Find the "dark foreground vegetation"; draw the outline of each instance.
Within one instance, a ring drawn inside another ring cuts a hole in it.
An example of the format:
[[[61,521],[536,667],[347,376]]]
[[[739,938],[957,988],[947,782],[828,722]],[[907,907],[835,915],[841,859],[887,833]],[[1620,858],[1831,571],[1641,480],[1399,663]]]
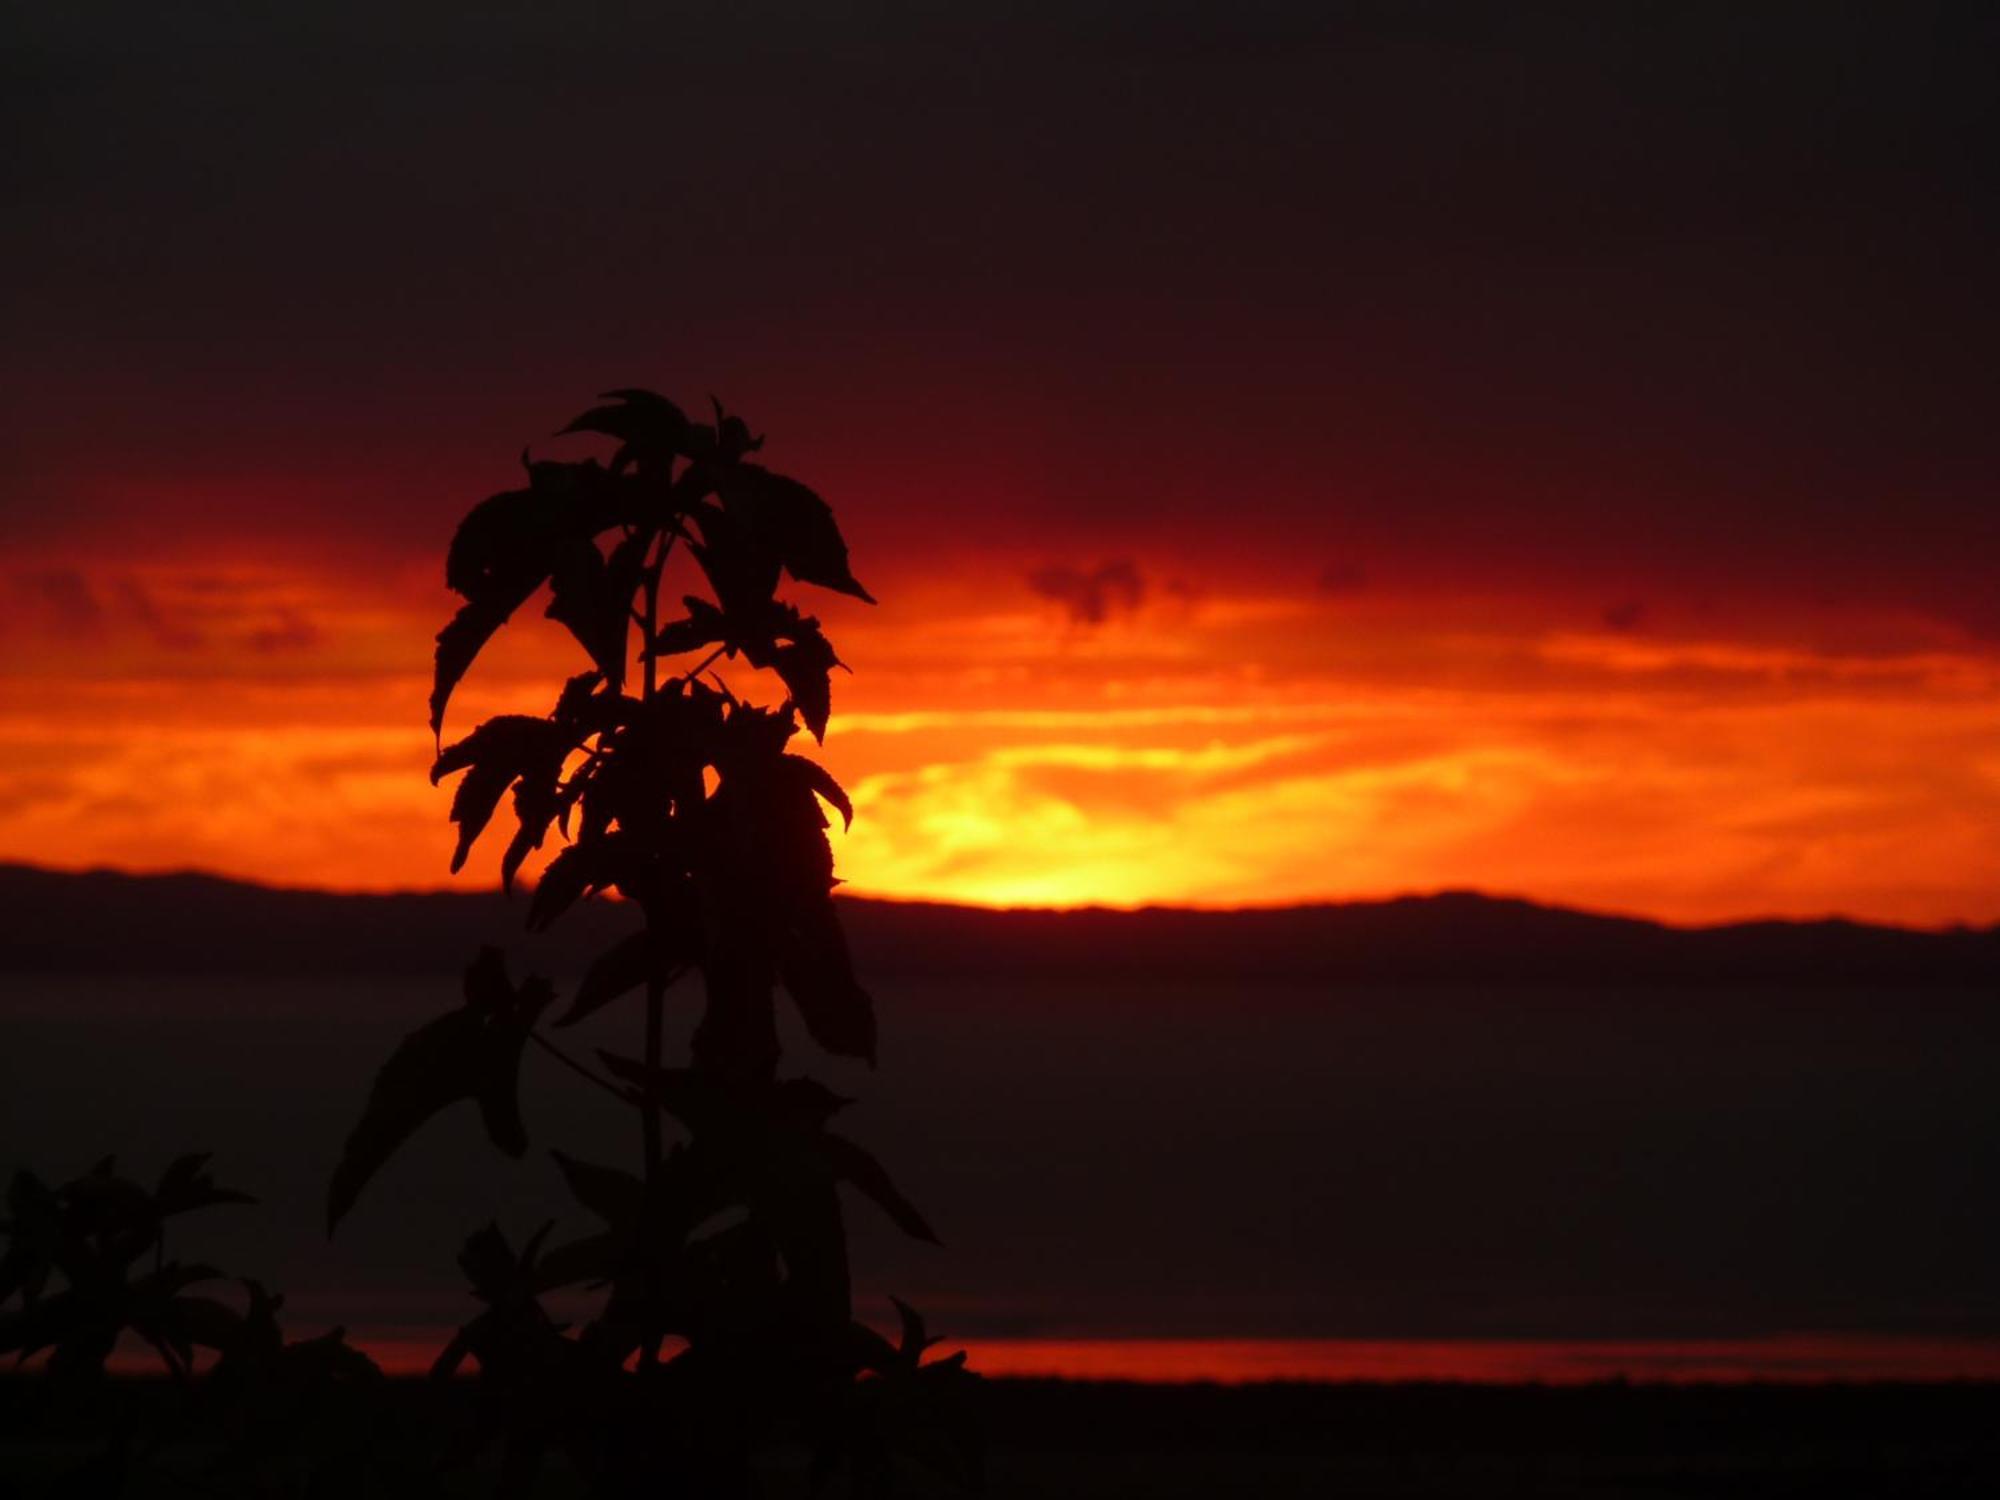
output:
[[[1579,1387],[1270,1384],[1232,1387],[991,1380],[980,1395],[992,1433],[987,1492],[995,1497],[1366,1496],[1596,1496],[1989,1495],[2000,1492],[2000,1385],[1661,1386],[1609,1384]],[[52,1436],[35,1382],[0,1381],[0,1495],[50,1494],[45,1476],[73,1462],[78,1449]],[[396,1381],[391,1399],[418,1427],[472,1403],[472,1385]],[[805,1494],[803,1450],[794,1462],[775,1459],[762,1477],[772,1497]],[[898,1493],[914,1496],[948,1493],[914,1466],[898,1475]],[[158,1475],[137,1494],[197,1494],[201,1487]],[[553,1497],[580,1492],[569,1474],[551,1469],[537,1493]],[[163,1382],[132,1382],[135,1399],[158,1403],[174,1398]],[[464,1474],[457,1481],[465,1494],[479,1491],[479,1475]]]
[[[0,1355],[46,1356],[52,1405],[43,1421],[89,1438],[72,1490],[113,1495],[154,1473],[209,1493],[218,1462],[252,1495],[410,1494],[441,1465],[501,1468],[491,1492],[510,1500],[536,1492],[545,1466],[560,1457],[604,1500],[667,1494],[749,1500],[761,1455],[788,1443],[810,1448],[814,1485],[885,1494],[893,1453],[910,1454],[976,1487],[981,1447],[964,1353],[933,1358],[923,1317],[902,1301],[895,1343],[855,1317],[843,1185],[920,1243],[939,1237],[872,1154],[828,1123],[855,1100],[784,1065],[779,1013],[795,1016],[820,1054],[875,1066],[877,1013],[855,973],[834,900],[830,816],[854,817],[846,791],[795,743],[826,738],[838,657],[815,619],[778,596],[785,579],[868,602],[829,506],[811,489],[752,460],[764,441],[717,402],[705,423],[653,392],[627,388],[561,430],[612,439],[610,462],[523,459],[526,485],[490,496],[466,513],[445,556],[445,582],[464,602],[438,635],[428,724],[439,745],[430,782],[453,781],[454,874],[506,802],[516,826],[499,862],[504,891],[536,851],[551,848],[524,917],[539,932],[594,895],[617,895],[627,921],[566,994],[486,943],[464,968],[461,1003],[408,1032],[380,1066],[325,1186],[323,1222],[330,1238],[390,1162],[437,1117],[473,1105],[491,1148],[515,1162],[531,1154],[519,1080],[531,1043],[626,1116],[628,1166],[549,1148],[587,1230],[470,1228],[455,1258],[478,1308],[435,1356],[434,1377],[477,1371],[476,1420],[412,1438],[418,1403],[384,1409],[381,1371],[340,1332],[288,1340],[277,1316],[285,1297],[246,1277],[233,1301],[212,1295],[224,1272],[169,1256],[168,1227],[190,1212],[256,1201],[208,1176],[205,1152],[183,1153],[149,1190],[107,1155],[75,1179],[16,1171],[0,1219]],[[443,733],[452,694],[496,632],[543,591],[583,654],[545,716],[499,713],[448,744]],[[108,1357],[128,1334],[148,1347],[179,1386],[143,1410],[106,1381]],[[586,1052],[568,1026],[599,1013],[624,1021],[622,1041]],[[684,1045],[668,1046],[668,993],[696,1018]],[[558,1321],[542,1299],[561,1294],[593,1304]]]

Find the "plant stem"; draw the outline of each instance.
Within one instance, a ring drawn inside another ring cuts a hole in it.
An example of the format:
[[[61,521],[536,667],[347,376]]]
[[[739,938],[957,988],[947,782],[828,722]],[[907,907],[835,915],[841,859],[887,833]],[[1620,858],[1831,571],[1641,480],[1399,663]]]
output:
[[[658,1096],[658,1080],[662,1064],[662,1040],[664,997],[664,985],[656,978],[648,980],[646,1017],[645,1060],[648,1071],[643,1129],[646,1180],[649,1187],[655,1183],[661,1167],[662,1149],[661,1115]]]
[[[550,1055],[588,1081],[618,1098],[622,1102],[630,1103],[631,1093],[577,1060],[538,1031],[530,1031],[528,1037]]]
[[[699,665],[680,675],[681,679],[691,683],[718,659],[724,655],[728,648],[727,644],[716,647]]]
[[[642,629],[643,697],[650,700],[655,694],[656,688],[658,651],[655,638],[658,627],[658,597],[668,559],[680,534],[677,530],[666,530],[654,561],[645,573],[645,606],[643,612],[632,611]]]
[[[658,1095],[662,1053],[664,987],[657,975],[649,975],[647,983],[644,1059],[648,1071],[642,1103],[642,1141],[646,1200],[649,1206],[657,1193],[663,1158],[662,1126]],[[655,698],[658,686],[656,633],[658,625],[658,594],[674,536],[666,534],[646,581],[644,613],[644,658],[643,699],[649,703]],[[659,1340],[650,1329],[645,1332],[640,1351],[641,1369],[652,1369],[658,1364]],[[650,1212],[644,1217],[650,1225]]]

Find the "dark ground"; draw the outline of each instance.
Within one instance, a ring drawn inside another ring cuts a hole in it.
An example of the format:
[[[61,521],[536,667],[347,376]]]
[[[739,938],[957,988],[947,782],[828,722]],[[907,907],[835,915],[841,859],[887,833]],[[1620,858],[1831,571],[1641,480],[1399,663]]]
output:
[[[984,1391],[991,1445],[988,1494],[995,1497],[1066,1497],[1543,1496],[1989,1496],[2000,1492],[2000,1385],[1648,1386],[1611,1384],[1576,1388],[1404,1385],[1151,1386],[995,1380]],[[35,1395],[20,1381],[0,1384],[0,1494],[33,1496],[48,1462]],[[918,1497],[954,1493],[912,1471],[904,1493]],[[550,1475],[539,1492],[551,1496],[573,1493],[561,1475]],[[774,1472],[772,1496],[798,1492],[788,1472]],[[403,1389],[411,1401],[436,1399],[413,1382]],[[165,1481],[153,1494],[194,1493]]]

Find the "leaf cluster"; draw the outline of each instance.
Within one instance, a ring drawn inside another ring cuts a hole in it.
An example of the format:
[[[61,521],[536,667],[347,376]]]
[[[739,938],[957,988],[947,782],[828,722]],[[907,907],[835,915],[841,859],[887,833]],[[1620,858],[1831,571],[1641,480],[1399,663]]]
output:
[[[69,1492],[109,1496],[154,1475],[209,1493],[401,1493],[419,1486],[424,1469],[383,1401],[383,1373],[337,1329],[306,1339],[287,1339],[277,1319],[284,1300],[250,1278],[234,1282],[212,1266],[169,1259],[165,1242],[170,1221],[201,1210],[256,1201],[215,1183],[201,1154],[173,1160],[151,1189],[119,1174],[112,1158],[56,1188],[23,1168],[8,1187],[0,1286],[0,1350],[24,1361],[41,1355],[59,1419],[77,1422],[96,1449],[66,1481]],[[179,1399],[146,1407],[105,1377],[112,1354],[129,1337],[152,1349]]]
[[[431,713],[433,732],[440,730],[451,693],[488,640],[546,584],[552,592],[546,615],[568,627],[615,692],[625,679],[631,598],[642,586],[658,596],[663,544],[686,544],[714,594],[713,603],[691,597],[683,619],[647,622],[640,652],[647,658],[714,645],[777,671],[818,738],[824,734],[829,700],[825,674],[838,662],[815,621],[774,599],[781,575],[874,602],[849,568],[846,546],[826,502],[806,486],[750,460],[763,442],[716,403],[713,422],[693,421],[672,402],[647,390],[621,390],[572,421],[561,433],[599,433],[617,440],[610,462],[523,460],[528,484],[481,501],[463,520],[447,554],[446,583],[466,601],[438,636]]]
[[[454,777],[455,872],[510,797],[514,828],[500,860],[503,887],[557,834],[524,915],[530,929],[548,927],[579,901],[609,893],[637,915],[636,927],[593,960],[563,1007],[546,979],[513,980],[498,949],[483,949],[465,970],[461,1003],[407,1035],[378,1073],[328,1184],[329,1234],[405,1142],[444,1109],[471,1104],[495,1148],[517,1159],[530,1147],[518,1091],[523,1054],[533,1043],[617,1098],[639,1121],[639,1171],[552,1153],[587,1227],[558,1240],[547,1224],[517,1250],[495,1224],[471,1234],[458,1257],[478,1309],[434,1361],[438,1381],[476,1371],[472,1419],[442,1447],[448,1462],[497,1453],[501,1495],[530,1494],[549,1456],[563,1455],[598,1495],[748,1493],[753,1453],[779,1439],[809,1443],[816,1488],[847,1475],[853,1493],[886,1492],[900,1452],[976,1488],[982,1447],[963,1355],[931,1360],[923,1319],[902,1303],[896,1343],[854,1319],[841,1186],[870,1200],[915,1239],[938,1238],[873,1155],[829,1125],[848,1101],[808,1077],[778,1077],[777,992],[786,993],[819,1048],[875,1063],[875,1008],[853,970],[834,897],[829,810],[850,822],[855,808],[827,770],[790,747],[802,728],[824,742],[839,659],[817,620],[777,596],[784,578],[874,602],[852,573],[843,535],[818,494],[754,460],[763,440],[717,402],[704,422],[650,391],[623,390],[562,429],[611,440],[609,457],[524,463],[527,483],[475,505],[450,543],[445,581],[464,601],[437,637],[429,723],[439,742],[432,783]],[[163,1471],[198,1491],[332,1495],[427,1489],[432,1468],[384,1415],[381,1372],[341,1334],[287,1340],[278,1321],[282,1298],[206,1265],[168,1259],[165,1227],[183,1214],[251,1200],[216,1184],[199,1155],[177,1159],[150,1188],[119,1175],[111,1159],[58,1188],[19,1172],[0,1223],[0,1353],[45,1357],[52,1389],[107,1392],[106,1364],[122,1338],[140,1339],[197,1399],[164,1434],[122,1417],[75,1486],[108,1495],[178,1439],[195,1443],[200,1472]],[[453,692],[494,634],[545,588],[547,616],[568,629],[588,659],[544,716],[501,714],[445,746],[441,728]],[[642,1054],[601,1049],[595,1070],[565,1053],[549,1033],[607,1011],[643,996]],[[681,980],[698,981],[700,1015],[684,1065],[662,1058],[662,1005]],[[775,704],[746,701],[710,669],[730,657],[778,681]],[[677,557],[697,583],[668,618],[660,604]],[[549,1312],[550,1296],[593,1310],[572,1326]]]
[[[635,928],[592,961],[564,1006],[541,978],[514,983],[493,949],[467,968],[463,1004],[408,1036],[380,1072],[333,1176],[327,1211],[331,1230],[405,1139],[455,1102],[475,1103],[494,1146],[516,1158],[528,1147],[517,1099],[521,1055],[532,1042],[615,1096],[639,1118],[640,1171],[554,1155],[589,1230],[557,1241],[547,1225],[517,1251],[494,1225],[470,1237],[459,1259],[480,1308],[437,1359],[439,1379],[476,1367],[480,1397],[462,1455],[498,1448],[505,1493],[526,1493],[550,1453],[563,1454],[606,1494],[673,1485],[693,1492],[740,1493],[751,1452],[778,1432],[811,1437],[821,1481],[845,1469],[858,1490],[884,1488],[898,1449],[973,1483],[980,1468],[963,1359],[922,1363],[927,1340],[913,1312],[898,1346],[854,1320],[840,1184],[870,1199],[915,1238],[937,1237],[873,1156],[828,1125],[846,1101],[807,1077],[778,1077],[777,992],[786,993],[816,1045],[837,1056],[876,1060],[875,1008],[854,972],[835,903],[829,811],[851,821],[850,798],[823,766],[790,748],[801,728],[824,741],[838,656],[817,621],[777,595],[785,577],[868,601],[829,506],[810,489],[753,461],[763,441],[718,404],[704,422],[650,391],[621,390],[562,429],[611,439],[609,458],[525,462],[527,486],[490,497],[465,516],[447,556],[446,581],[465,601],[438,637],[430,724],[439,732],[452,693],[489,639],[539,592],[588,657],[545,716],[498,715],[438,751],[432,783],[454,777],[455,872],[510,797],[514,828],[500,860],[504,887],[554,834],[560,840],[525,907],[530,929],[546,928],[581,900],[612,894],[638,916]],[[550,1034],[628,1000],[643,997],[644,1055],[602,1050],[596,1071],[566,1054]],[[685,1066],[660,1056],[661,1006],[682,979],[698,981],[700,1013]],[[743,699],[710,668],[725,656],[775,678],[783,694],[773,705]],[[661,612],[669,566],[683,556],[705,594],[687,590],[671,618]],[[542,1299],[595,1297],[595,1312],[575,1327],[557,1324]]]
[[[165,1259],[165,1229],[170,1218],[202,1208],[255,1201],[246,1195],[218,1187],[205,1169],[206,1156],[189,1154],[172,1162],[151,1190],[117,1173],[115,1159],[107,1157],[71,1182],[52,1188],[30,1170],[18,1170],[7,1191],[6,1254],[0,1261],[0,1307],[17,1298],[18,1309],[0,1319],[0,1351],[25,1359],[48,1350],[51,1374],[74,1382],[100,1379],[117,1341],[128,1331],[154,1349],[170,1375],[190,1373],[196,1347],[220,1349],[234,1327],[219,1305],[188,1290],[221,1276],[214,1268]]]
[[[852,803],[825,768],[787,748],[801,726],[823,740],[831,710],[830,677],[839,660],[816,620],[776,597],[783,576],[873,602],[851,571],[846,544],[827,504],[809,488],[750,460],[762,441],[717,404],[714,422],[693,422],[673,403],[646,391],[620,391],[564,428],[616,439],[610,461],[528,462],[529,486],[490,497],[466,516],[449,551],[446,580],[466,601],[438,639],[431,723],[438,729],[453,689],[491,635],[546,583],[549,615],[569,627],[592,664],[566,683],[548,716],[499,715],[438,752],[432,782],[459,776],[449,814],[459,830],[451,868],[458,871],[510,792],[515,829],[500,859],[504,886],[556,832],[564,844],[548,863],[527,913],[530,928],[545,928],[577,900],[608,890],[638,905],[646,928],[598,960],[561,1019],[568,1025],[626,994],[701,970],[709,1004],[699,1047],[705,1061],[767,1076],[777,1057],[768,981],[775,973],[819,1043],[837,1054],[874,1059],[873,1006],[852,973],[834,909],[827,807],[851,821]],[[785,693],[775,708],[744,702],[706,668],[725,655],[776,675]],[[711,597],[683,594],[681,616],[661,618],[660,594],[676,548],[691,558]],[[635,635],[641,688],[628,687]],[[666,675],[674,659],[699,654],[703,659]]]

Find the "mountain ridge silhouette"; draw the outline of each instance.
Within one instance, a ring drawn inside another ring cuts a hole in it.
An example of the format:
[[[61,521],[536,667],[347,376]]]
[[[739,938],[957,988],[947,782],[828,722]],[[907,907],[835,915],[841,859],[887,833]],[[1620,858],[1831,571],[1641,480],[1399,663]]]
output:
[[[1603,981],[1778,980],[1830,983],[1967,983],[2000,978],[2000,927],[1920,930],[1839,919],[1752,921],[1688,928],[1466,890],[1376,900],[1264,908],[996,909],[844,897],[841,905],[859,961],[871,972],[902,975],[1063,976],[1116,979]],[[370,973],[455,972],[467,943],[501,941],[557,974],[574,973],[609,940],[633,928],[633,914],[613,900],[585,904],[572,931],[557,938],[522,931],[527,896],[482,892],[344,893],[264,886],[201,873],[68,872],[0,862],[0,971],[23,973]]]

